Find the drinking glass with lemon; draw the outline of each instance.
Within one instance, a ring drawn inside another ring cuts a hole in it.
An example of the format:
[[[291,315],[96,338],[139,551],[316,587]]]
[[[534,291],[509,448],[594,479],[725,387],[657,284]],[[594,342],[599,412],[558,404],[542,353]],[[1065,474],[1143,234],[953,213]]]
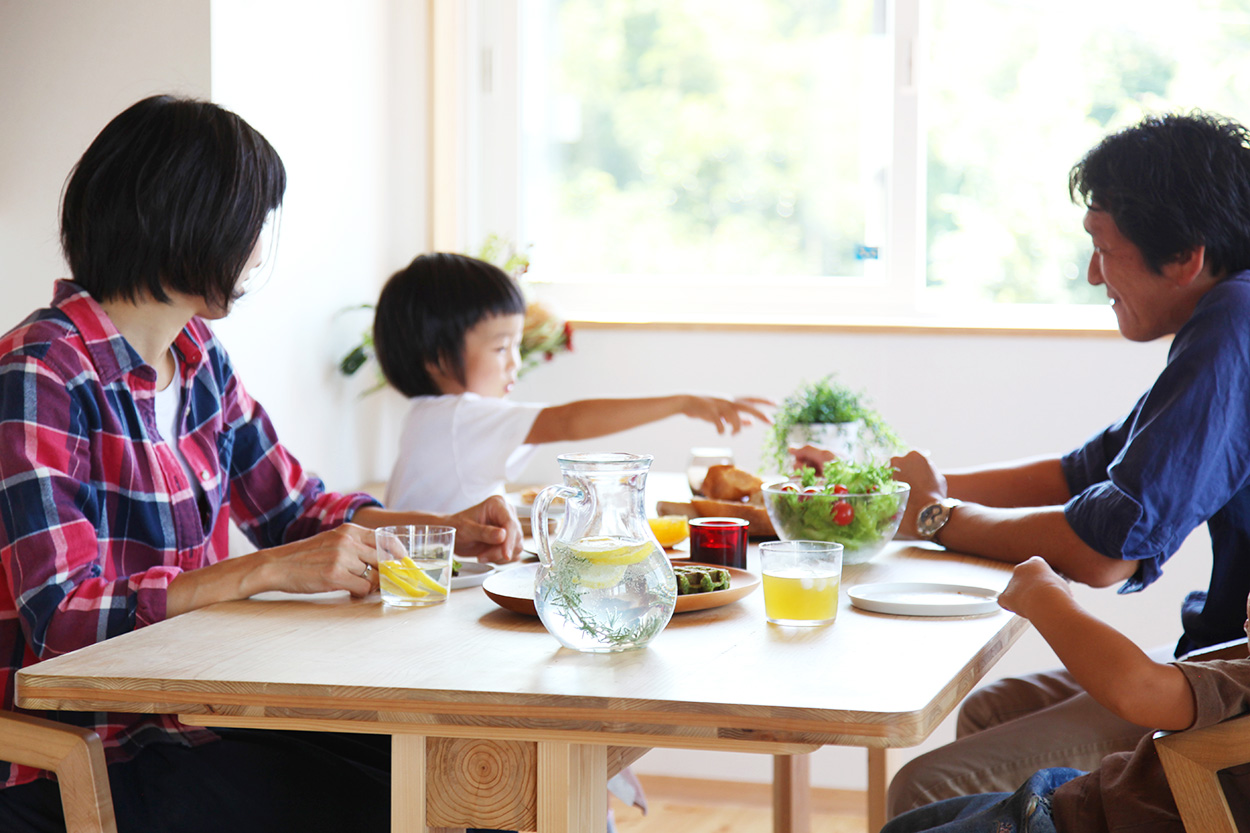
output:
[[[375,532],[380,587],[383,603],[396,607],[415,607],[443,602],[448,598],[452,576],[452,557],[455,531],[454,527],[409,525],[378,528]]]

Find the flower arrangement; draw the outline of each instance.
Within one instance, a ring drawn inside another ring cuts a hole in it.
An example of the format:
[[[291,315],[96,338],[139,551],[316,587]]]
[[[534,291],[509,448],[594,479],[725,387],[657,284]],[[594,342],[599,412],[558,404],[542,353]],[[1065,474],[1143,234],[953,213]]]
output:
[[[558,353],[572,351],[572,326],[545,305],[529,299],[526,308],[520,350],[522,362],[517,375],[522,375],[537,366],[554,358]],[[497,235],[492,234],[485,241],[477,254],[471,256],[497,266],[517,280],[524,292],[526,285],[522,277],[529,270],[530,260],[526,253],[517,249]],[[349,378],[374,359],[372,327],[362,332],[360,341],[339,362],[339,371]],[[365,393],[372,393],[386,385],[379,375],[379,382]],[[348,309],[374,309],[373,304],[362,304]]]

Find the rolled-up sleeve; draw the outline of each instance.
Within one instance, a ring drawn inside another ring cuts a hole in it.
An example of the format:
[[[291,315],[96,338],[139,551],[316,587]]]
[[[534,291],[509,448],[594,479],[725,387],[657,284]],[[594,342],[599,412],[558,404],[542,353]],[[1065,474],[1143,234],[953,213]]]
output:
[[[1250,348],[1242,327],[1230,325],[1224,305],[1203,304],[1173,341],[1166,368],[1128,416],[1062,459],[1063,470],[1073,496],[1065,506],[1065,517],[1081,540],[1104,556],[1139,561],[1139,570],[1119,591],[1132,592],[1148,586],[1161,575],[1162,567],[1192,530],[1214,515],[1250,480]]]

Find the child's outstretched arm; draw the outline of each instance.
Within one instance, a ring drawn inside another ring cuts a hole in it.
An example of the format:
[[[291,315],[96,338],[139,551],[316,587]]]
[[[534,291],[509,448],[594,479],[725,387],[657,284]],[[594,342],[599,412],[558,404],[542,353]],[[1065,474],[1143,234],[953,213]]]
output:
[[[771,421],[762,408],[775,405],[771,400],[755,397],[729,398],[684,394],[665,397],[581,400],[542,409],[525,441],[530,444],[587,439],[603,436],[643,425],[679,414],[704,420],[716,426],[718,433],[724,433],[727,428],[735,435],[744,425],[750,425],[753,417],[764,422]]]
[[[1193,691],[1183,673],[1173,665],[1155,662],[1119,631],[1088,613],[1076,602],[1066,582],[1041,557],[1033,557],[1015,567],[1011,581],[999,597],[1000,605],[1031,621],[1067,668],[1091,696],[1122,718],[1144,727],[1176,731],[1188,728],[1196,717]]]

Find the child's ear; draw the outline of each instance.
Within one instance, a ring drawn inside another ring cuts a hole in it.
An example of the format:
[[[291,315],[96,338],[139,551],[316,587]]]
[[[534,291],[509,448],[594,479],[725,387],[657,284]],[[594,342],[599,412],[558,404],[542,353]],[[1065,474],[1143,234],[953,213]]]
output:
[[[436,362],[426,362],[426,368],[427,372],[432,380],[438,388],[440,393],[445,394],[452,392],[452,387],[449,383],[454,380],[454,376],[447,367],[445,361],[441,359]]]

